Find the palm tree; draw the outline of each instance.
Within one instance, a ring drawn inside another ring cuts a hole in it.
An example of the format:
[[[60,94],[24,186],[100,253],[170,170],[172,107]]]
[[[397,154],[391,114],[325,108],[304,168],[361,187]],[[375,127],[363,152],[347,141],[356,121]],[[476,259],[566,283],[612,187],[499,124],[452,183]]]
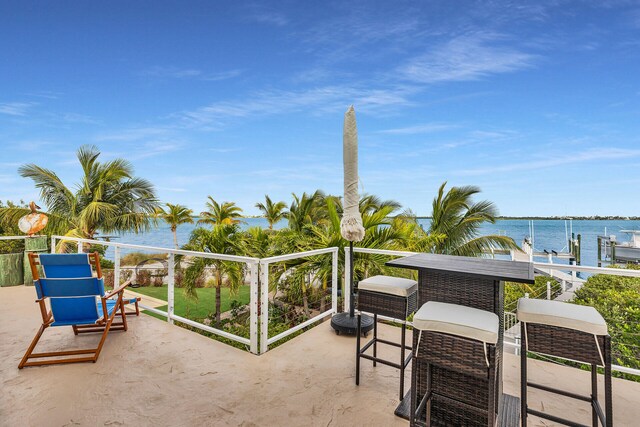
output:
[[[233,202],[224,202],[220,204],[214,200],[211,196],[207,196],[209,201],[206,204],[207,210],[200,213],[201,219],[198,220],[198,224],[202,223],[215,225],[222,224],[230,225],[231,224],[237,224],[241,222],[238,218],[242,217],[242,209]]]
[[[321,190],[316,190],[313,194],[309,195],[304,191],[302,197],[298,197],[295,193],[292,193],[293,199],[288,212],[286,214],[289,228],[294,231],[302,232],[305,226],[316,224],[326,216],[325,201],[324,203],[325,195]]]
[[[158,205],[153,185],[145,179],[134,177],[132,165],[126,159],[116,159],[105,162],[98,161],[100,151],[95,145],[85,145],[78,148],[77,155],[83,174],[74,192],[65,185],[55,172],[34,164],[23,165],[18,170],[21,176],[32,179],[40,192],[40,197],[46,207],[49,218],[47,232],[76,237],[92,239],[99,231],[104,233],[121,232],[140,232],[149,230],[152,223],[152,216]],[[22,216],[29,213],[29,209],[14,207],[0,209],[0,219],[14,223]]]
[[[179,248],[177,237],[177,229],[178,225],[188,223],[193,223],[192,215],[193,211],[185,206],[177,204],[166,203],[167,210],[161,207],[156,208],[155,216],[164,220],[170,225],[173,236],[175,248]]]
[[[265,197],[265,203],[256,203],[256,207],[262,211],[269,224],[269,229],[273,229],[273,225],[285,217],[286,213],[286,202],[281,201],[274,203],[267,194]]]
[[[206,258],[195,258],[192,265],[186,269],[184,278],[185,292],[188,296],[198,299],[195,289],[195,279],[204,273],[205,267],[214,266],[215,306],[215,319],[218,326],[221,320],[221,289],[223,285],[229,286],[231,294],[235,294],[243,283],[244,275],[244,263]],[[236,224],[215,224],[212,230],[197,228],[193,231],[190,240],[184,247],[189,250],[221,254],[233,255],[242,253],[242,236]]]
[[[344,248],[348,243],[342,237],[340,231],[340,214],[342,207],[338,198],[326,197],[324,213],[326,219],[315,224],[304,225],[304,234],[286,230],[278,235],[278,242],[283,246],[288,246],[291,252],[332,247],[339,247],[338,255],[340,259],[338,278],[342,280],[345,253]],[[409,219],[391,218],[391,214],[400,206],[397,202],[389,201],[372,206],[366,201],[361,201],[361,209],[365,206],[369,206],[363,214],[363,225],[365,229],[365,236],[362,242],[358,243],[359,247],[383,249],[402,249],[414,230]],[[332,268],[331,256],[321,255],[286,262],[286,268],[280,271],[280,276],[286,271],[291,271],[292,292],[302,300],[305,313],[308,317],[308,297],[312,286],[311,277],[319,282],[325,290],[331,282],[330,286],[340,286],[339,283],[331,284]],[[387,273],[388,268],[384,264],[389,259],[386,255],[355,253],[354,272],[355,280],[361,279],[370,275]],[[298,235],[287,239],[288,232]],[[321,300],[321,310],[324,306],[324,300]],[[277,277],[272,283],[276,283]]]
[[[518,248],[511,237],[496,235],[480,236],[480,228],[483,223],[488,222],[494,223],[498,214],[493,202],[486,201],[472,202],[472,196],[480,192],[479,188],[475,186],[451,187],[445,195],[446,181],[439,188],[437,197],[433,200],[432,219],[428,234],[445,236],[434,245],[434,253],[468,256],[479,256],[491,248],[510,249]]]
[[[381,200],[378,196],[365,194],[360,198],[359,205],[359,209],[362,215],[366,213],[371,213],[379,210],[387,206],[392,207],[394,211],[400,208],[401,206],[399,202],[392,200]]]

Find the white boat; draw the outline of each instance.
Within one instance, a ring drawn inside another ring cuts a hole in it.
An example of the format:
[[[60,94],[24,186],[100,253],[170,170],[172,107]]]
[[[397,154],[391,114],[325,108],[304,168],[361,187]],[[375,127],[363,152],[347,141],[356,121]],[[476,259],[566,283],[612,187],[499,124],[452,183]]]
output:
[[[598,236],[601,247],[599,253],[604,256],[602,260],[607,260],[613,262],[627,262],[640,263],[640,230],[621,230],[620,232],[630,236],[629,240],[624,242],[618,241],[616,235],[602,236]]]

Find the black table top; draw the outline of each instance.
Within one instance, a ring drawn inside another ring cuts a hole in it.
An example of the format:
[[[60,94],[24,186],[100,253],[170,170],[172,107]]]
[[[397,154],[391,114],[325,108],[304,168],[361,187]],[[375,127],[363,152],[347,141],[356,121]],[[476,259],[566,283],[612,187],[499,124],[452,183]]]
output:
[[[465,274],[472,276],[524,283],[534,283],[534,271],[532,263],[516,261],[499,260],[483,258],[467,257],[444,255],[425,253],[422,253],[392,260],[386,263],[387,266],[420,270],[429,270]]]

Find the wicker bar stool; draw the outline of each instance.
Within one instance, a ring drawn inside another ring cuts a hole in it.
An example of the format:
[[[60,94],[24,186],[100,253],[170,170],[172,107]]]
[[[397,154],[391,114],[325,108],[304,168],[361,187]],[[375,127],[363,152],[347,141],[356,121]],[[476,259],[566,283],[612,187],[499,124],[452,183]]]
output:
[[[494,426],[496,421],[497,404],[496,400],[497,362],[496,344],[499,336],[499,317],[494,313],[460,305],[429,301],[422,306],[416,313],[413,320],[415,354],[412,367],[410,426],[421,425]]]
[[[609,427],[613,425],[612,414],[611,341],[605,321],[595,308],[554,301],[521,298],[518,302],[517,317],[521,324],[521,410],[522,426],[526,426],[528,413],[533,415],[566,425],[581,426],[581,424],[539,411],[527,407],[527,386],[591,403],[592,411],[592,425],[597,427],[599,421],[605,426]],[[591,396],[586,396],[527,381],[527,355],[528,351],[559,357],[585,363],[591,364]],[[598,401],[597,370],[598,366],[604,366],[605,414]]]
[[[406,318],[415,310],[417,303],[417,281],[389,276],[377,275],[358,282],[358,303],[356,357],[356,385],[359,385],[360,373],[360,362],[361,358],[372,360],[375,367],[378,362],[400,370],[400,401],[404,396],[404,375],[406,367],[409,363],[413,354],[410,347],[405,345],[406,333]],[[387,316],[402,321],[401,334],[401,341],[398,343],[378,338],[377,333],[377,325],[378,315]],[[361,312],[371,313],[374,317],[373,337],[365,346],[361,348]],[[400,362],[396,363],[377,357],[377,343],[400,347]],[[365,354],[368,349],[373,346],[373,355]],[[407,356],[406,352],[407,348],[409,352]]]

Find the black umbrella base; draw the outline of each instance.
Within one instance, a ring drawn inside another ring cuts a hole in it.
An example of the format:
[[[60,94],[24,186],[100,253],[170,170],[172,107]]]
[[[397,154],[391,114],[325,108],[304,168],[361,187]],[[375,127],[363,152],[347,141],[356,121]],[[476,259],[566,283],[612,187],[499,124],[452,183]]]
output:
[[[343,334],[348,335],[356,335],[357,331],[357,315],[350,316],[348,312],[342,312],[344,313],[339,313],[333,316],[331,320],[331,326],[336,332],[339,335]],[[365,336],[374,328],[374,321],[372,317],[364,314],[361,317],[361,333]]]

